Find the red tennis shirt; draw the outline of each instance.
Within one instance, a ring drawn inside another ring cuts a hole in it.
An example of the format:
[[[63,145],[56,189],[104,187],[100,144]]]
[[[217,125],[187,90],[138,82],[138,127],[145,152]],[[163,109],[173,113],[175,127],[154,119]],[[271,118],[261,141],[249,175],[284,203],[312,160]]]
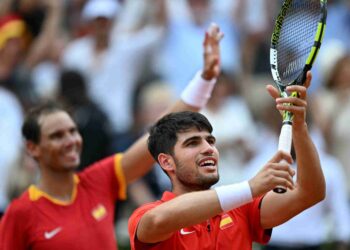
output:
[[[116,199],[126,199],[126,186],[120,163],[121,155],[115,155],[98,162],[87,168],[82,172],[74,176],[75,185],[71,201],[66,203],[53,198],[48,195],[33,185],[9,206],[2,219],[0,225],[0,250],[22,250],[26,249],[37,250],[60,250],[64,249],[75,250],[101,249],[108,250],[113,250],[117,249],[117,245],[114,232],[114,210]]]
[[[212,250],[216,249],[221,250],[252,250],[252,241],[265,244],[269,241],[272,230],[265,230],[261,227],[260,220],[260,204],[262,197],[255,199],[250,203],[225,213],[220,214],[208,220],[207,222],[182,229],[174,233],[171,237],[164,241],[153,244],[142,243],[137,239],[136,234],[137,226],[140,220],[145,213],[164,202],[168,201],[174,198],[176,195],[170,192],[165,192],[161,200],[142,206],[133,213],[129,220],[129,231],[132,250],[148,249],[187,250],[199,249],[204,250],[208,249]]]

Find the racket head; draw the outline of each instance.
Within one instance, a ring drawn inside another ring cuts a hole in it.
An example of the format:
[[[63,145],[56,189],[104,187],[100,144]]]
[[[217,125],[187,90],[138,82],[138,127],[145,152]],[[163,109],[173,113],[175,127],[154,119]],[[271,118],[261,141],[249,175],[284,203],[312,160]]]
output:
[[[297,84],[301,85],[305,80],[307,71],[311,69],[321,45],[325,30],[327,14],[327,0],[285,0],[277,17],[271,39],[270,56],[271,73],[275,83],[281,92],[289,85]]]

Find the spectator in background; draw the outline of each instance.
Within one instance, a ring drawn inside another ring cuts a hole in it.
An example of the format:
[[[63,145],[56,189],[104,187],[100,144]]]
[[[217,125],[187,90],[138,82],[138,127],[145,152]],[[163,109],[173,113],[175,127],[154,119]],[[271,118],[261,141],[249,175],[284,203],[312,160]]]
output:
[[[19,155],[18,158],[11,167],[8,172],[7,181],[8,179],[6,190],[7,196],[10,202],[18,198],[28,187],[36,182],[38,177],[38,167],[36,161],[24,150],[22,150]]]
[[[49,7],[46,11],[44,23],[42,21],[41,33],[46,33],[45,39],[42,39],[41,45],[36,47],[41,53],[41,60],[32,67],[31,74],[31,80],[33,84],[33,88],[37,97],[41,101],[52,100],[56,98],[59,84],[59,79],[61,68],[59,60],[61,54],[64,47],[67,42],[67,35],[68,31],[63,29],[62,23],[66,16],[65,15],[66,6],[64,1],[51,1]],[[40,4],[37,8],[43,12],[46,10]]]
[[[81,16],[81,12],[87,0],[71,0],[65,2],[66,6],[66,10],[64,24],[68,33],[68,36],[72,39],[73,39],[84,36],[88,31],[89,28],[84,21]]]
[[[242,94],[236,78],[228,73],[223,71],[219,78],[217,83],[213,91],[212,96],[206,107],[202,112],[216,129],[213,134],[216,138],[216,146],[220,152],[220,178],[219,185],[228,184],[235,182],[239,182],[244,180],[244,169],[243,167],[249,159],[253,150],[252,146],[255,139],[257,137],[255,125],[249,108]],[[249,133],[244,132],[249,131]]]
[[[350,50],[350,46],[348,42],[350,38],[350,2],[346,0],[341,0],[337,1],[332,1],[328,4],[327,13],[327,30],[326,30],[323,42],[326,44],[331,40],[336,39],[342,41],[345,46]]]
[[[24,55],[29,42],[28,31],[25,22],[17,14],[7,14],[4,16],[0,17],[0,79],[1,85],[14,93],[19,99],[23,105],[27,105],[33,101],[30,88],[30,82],[28,82],[26,76],[30,73],[24,67]]]
[[[46,58],[51,44],[55,41],[57,28],[60,18],[59,18],[62,6],[60,1],[45,0],[41,1],[9,0],[11,1],[5,1],[7,9],[2,10],[4,14],[0,19],[0,26],[6,29],[11,29],[11,32],[1,32],[3,40],[3,53],[0,53],[0,81],[17,95],[25,109],[38,102],[38,97],[33,87],[33,83],[31,77],[32,71],[40,62]],[[34,13],[42,13],[45,11],[46,13],[43,19],[38,19]],[[6,38],[9,34],[11,39]]]
[[[200,46],[198,46],[198,40],[210,22],[217,22],[225,34],[225,38],[222,43],[222,48],[225,52],[222,56],[222,68],[230,72],[239,73],[241,69],[240,64],[241,56],[240,54],[238,33],[237,28],[232,20],[232,16],[216,15],[214,7],[216,1],[212,0],[196,0],[174,1],[166,1],[167,5],[165,16],[166,17],[165,26],[166,24],[165,37],[155,56],[154,71],[163,77],[166,82],[170,84],[176,95],[180,93],[186,83],[191,77],[192,72],[201,66],[201,61],[197,59],[201,53]]]
[[[350,180],[350,165],[349,161],[350,141],[350,136],[348,126],[350,123],[350,54],[344,50],[342,54],[337,54],[336,58],[330,59],[335,63],[326,68],[322,69],[328,73],[325,77],[327,79],[324,87],[314,94],[315,103],[315,107],[322,105],[324,107],[315,118],[325,137],[327,151],[329,152],[338,158],[343,166],[346,174],[346,178]],[[350,199],[350,185],[347,181],[348,199]]]
[[[88,94],[93,101],[105,112],[111,123],[115,133],[124,133],[131,128],[132,120],[132,97],[138,81],[149,58],[149,54],[156,45],[160,37],[162,30],[157,22],[158,15],[154,15],[155,23],[145,23],[141,26],[131,27],[127,30],[118,29],[119,16],[123,15],[124,5],[119,4],[116,0],[88,0],[84,6],[81,15],[90,27],[90,33],[86,36],[74,40],[68,44],[63,53],[61,60],[64,68],[77,70],[86,78]],[[150,4],[155,1],[150,1]]]
[[[315,129],[312,135],[320,155],[320,159],[326,183],[326,198],[322,202],[304,211],[284,224],[274,229],[269,245],[263,248],[265,250],[323,250],[325,245],[330,245],[332,250],[348,250],[350,241],[350,210],[347,197],[346,186],[346,176],[343,167],[335,157],[325,152],[323,146],[321,145],[322,135],[317,135]],[[259,155],[254,162],[258,163]],[[264,159],[260,158],[260,162]]]
[[[135,112],[136,110],[136,121],[138,121],[138,133],[142,132],[142,133],[146,132],[153,123],[154,120],[169,107],[175,98],[175,94],[170,87],[168,83],[156,78],[146,84],[142,84],[137,97]],[[163,171],[161,171],[159,167],[154,167],[150,173],[143,178],[144,181],[147,185],[153,195],[151,198],[145,199],[149,196],[138,194],[136,187],[134,193],[136,197],[136,205],[139,206],[147,202],[151,202],[160,197],[164,190],[170,187],[170,183]],[[132,185],[130,190],[134,189]],[[210,97],[213,98],[213,95]]]
[[[0,181],[0,219],[7,206],[9,201],[6,195],[6,186],[9,182],[8,177],[10,169],[17,160],[20,154],[22,146],[22,140],[20,132],[21,125],[23,121],[23,113],[21,105],[17,97],[11,92],[5,88],[0,84],[0,152],[0,177],[2,181]]]
[[[319,55],[313,67],[315,84],[310,89],[311,93],[321,90],[324,85],[326,85],[324,75],[325,74],[324,70],[324,64],[332,65],[335,63],[333,60],[340,50],[346,51],[350,51],[350,46],[349,42],[350,38],[350,1],[346,0],[334,0],[330,1],[327,1],[327,22],[326,31],[323,38],[321,50],[319,51]]]
[[[267,59],[269,55],[270,41],[274,18],[275,17],[277,1],[259,0],[235,0],[231,1],[226,1],[231,3],[232,5],[225,7],[233,13],[233,19],[239,30],[240,38],[240,45],[242,52],[242,70],[245,75],[270,72],[269,64]]]
[[[20,101],[16,95],[16,89],[10,80],[13,76],[15,68],[25,48],[28,36],[25,23],[18,15],[10,14],[11,5],[11,1],[2,1],[0,4],[0,85],[0,164],[0,175],[3,181],[0,184],[0,217],[2,216],[9,202],[6,195],[6,186],[8,182],[7,178],[10,168],[16,161],[19,156],[21,145],[21,140],[20,129],[23,118],[22,107]]]
[[[347,201],[346,182],[344,170],[338,160],[333,156],[326,152],[325,147],[323,134],[319,130],[318,125],[311,121],[321,113],[320,109],[324,110],[324,105],[316,107],[314,101],[311,101],[311,114],[309,114],[308,125],[310,133],[319,154],[320,160],[326,183],[326,196],[324,200],[299,214],[280,226],[274,228],[270,243],[261,249],[268,250],[321,250],[327,244],[332,244],[332,250],[345,250],[350,238],[350,214],[349,205]],[[281,126],[281,115],[277,112],[272,112],[275,105],[261,95],[255,104],[260,106],[258,121],[260,125],[258,132],[257,145],[254,156],[250,162],[245,165],[245,178],[250,178],[256,174],[259,170],[258,166],[267,160],[277,147]],[[293,167],[298,173],[298,170],[294,164]],[[253,90],[260,86],[254,86]]]
[[[169,188],[171,184],[168,178],[156,163],[150,172],[140,179],[129,185],[128,192],[129,199],[124,203],[118,214],[120,216],[117,220],[116,226],[119,245],[130,247],[130,237],[127,228],[128,219],[133,210],[142,205],[160,198],[163,191]],[[135,138],[146,132],[153,122],[162,113],[169,107],[174,100],[175,96],[169,85],[154,75],[153,77],[140,83],[138,90],[135,97],[135,125],[134,132],[131,138],[135,137]]]
[[[112,135],[111,130],[111,126],[107,117],[103,111],[90,99],[87,93],[85,79],[79,72],[70,70],[72,71],[63,71],[60,76],[59,83],[58,99],[66,106],[77,125],[79,131],[84,141],[84,146],[81,155],[81,161],[78,169],[81,170],[93,163],[105,157],[111,153],[111,144],[110,139]]]

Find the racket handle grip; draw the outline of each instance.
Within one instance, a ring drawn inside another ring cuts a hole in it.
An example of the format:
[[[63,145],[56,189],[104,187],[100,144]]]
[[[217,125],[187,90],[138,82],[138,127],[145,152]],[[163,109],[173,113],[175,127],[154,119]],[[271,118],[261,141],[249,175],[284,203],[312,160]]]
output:
[[[292,141],[292,125],[289,123],[284,123],[281,129],[280,135],[279,138],[278,150],[290,153],[291,149]]]
[[[292,141],[292,125],[289,123],[284,123],[282,127],[279,139],[278,150],[280,150],[285,152],[290,153],[291,149]],[[285,193],[286,191],[286,187],[281,186],[277,186],[272,190],[276,193]],[[282,160],[282,162],[284,161],[286,160]]]

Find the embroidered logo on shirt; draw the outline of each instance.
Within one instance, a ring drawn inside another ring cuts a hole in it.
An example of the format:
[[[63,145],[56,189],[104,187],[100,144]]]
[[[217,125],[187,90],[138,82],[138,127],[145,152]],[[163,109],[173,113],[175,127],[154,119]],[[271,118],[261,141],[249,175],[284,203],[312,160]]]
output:
[[[105,207],[101,204],[100,204],[92,210],[92,216],[98,221],[102,220],[107,215],[107,211]]]
[[[47,232],[48,231],[44,232],[44,234],[45,239],[50,239],[52,238],[59,233],[62,229],[63,228],[59,227],[51,231]]]
[[[193,231],[189,231],[183,228],[180,230],[180,234],[182,235],[186,235],[191,234],[195,232],[193,229]]]
[[[227,214],[225,214],[221,216],[220,227],[221,230],[225,229],[229,227],[233,226],[233,221],[231,217]]]

